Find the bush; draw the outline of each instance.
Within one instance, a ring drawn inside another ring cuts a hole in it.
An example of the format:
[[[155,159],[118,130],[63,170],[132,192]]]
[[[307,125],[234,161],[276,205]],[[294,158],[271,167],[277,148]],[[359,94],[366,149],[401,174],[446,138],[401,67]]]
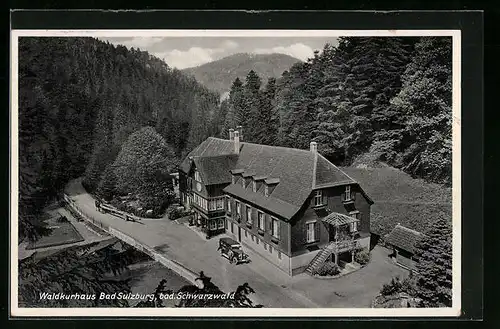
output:
[[[189,213],[188,211],[184,210],[178,206],[174,205],[169,207],[166,212],[168,217],[170,220],[174,220],[188,215]]]
[[[331,262],[326,262],[314,273],[320,276],[333,276],[339,274],[340,272],[339,266],[335,263]]]
[[[364,250],[357,252],[354,257],[356,262],[361,265],[366,265],[370,260],[370,255],[369,251],[365,250]]]
[[[69,221],[65,216],[61,216],[57,218],[57,222],[60,223],[70,222]]]
[[[415,282],[411,275],[410,277],[406,278],[402,280],[398,277],[392,278],[390,282],[386,284],[384,284],[380,292],[381,296],[391,296],[400,293],[405,293],[411,296],[415,295]]]

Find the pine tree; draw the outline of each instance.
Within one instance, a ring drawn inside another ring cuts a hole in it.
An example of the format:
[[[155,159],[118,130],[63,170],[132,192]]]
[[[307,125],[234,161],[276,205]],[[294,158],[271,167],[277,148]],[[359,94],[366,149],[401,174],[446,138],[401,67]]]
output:
[[[227,130],[233,128],[233,129],[240,123],[244,120],[243,115],[244,117],[243,90],[243,84],[239,78],[236,78],[231,87],[229,95],[229,107],[224,126]]]
[[[117,179],[112,165],[108,165],[108,166],[104,172],[101,180],[98,185],[97,194],[103,199],[108,201],[112,199],[116,194],[116,187]]]
[[[254,127],[257,137],[256,142],[267,145],[276,145],[278,137],[279,119],[274,110],[275,105],[276,87],[276,78],[269,78],[265,88],[262,94],[262,100],[258,114],[258,125]]]
[[[416,52],[403,77],[403,86],[399,94],[392,99],[392,108],[401,115],[401,127],[390,141],[401,155],[396,164],[411,174],[432,180],[447,183],[451,182],[451,147],[452,117],[451,113],[452,91],[452,83],[451,38],[441,37],[425,37],[415,46]]]
[[[244,140],[250,142],[259,143],[261,134],[255,128],[262,124],[260,120],[262,99],[262,94],[260,90],[262,82],[259,76],[252,70],[247,74],[243,90],[243,110],[240,112],[238,125],[241,125],[244,129]]]
[[[433,225],[424,238],[422,238],[416,246],[415,257],[417,259],[416,268],[416,296],[422,299],[422,305],[425,307],[451,307],[452,303],[452,229],[449,221],[445,219],[439,218]]]
[[[41,259],[37,259],[36,254],[19,261],[19,304],[23,307],[107,307],[111,306],[128,307],[127,299],[100,299],[99,294],[104,293],[108,294],[121,292],[126,293],[131,291],[128,282],[124,280],[110,280],[107,274],[112,273],[116,275],[120,274],[131,264],[138,260],[145,259],[145,255],[139,252],[134,248],[121,242],[117,241],[105,247],[95,250],[93,249],[100,243],[96,242],[83,246],[77,246],[64,249]],[[55,294],[63,293],[68,294],[95,295],[95,298],[71,299],[40,298],[40,293]]]

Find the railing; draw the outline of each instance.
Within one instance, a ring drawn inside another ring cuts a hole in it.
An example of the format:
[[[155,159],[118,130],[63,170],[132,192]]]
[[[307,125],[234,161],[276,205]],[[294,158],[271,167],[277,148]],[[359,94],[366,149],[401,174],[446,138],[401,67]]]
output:
[[[326,247],[336,253],[338,253],[353,250],[358,248],[359,246],[359,241],[357,240],[344,240],[346,241],[330,242],[330,244]]]
[[[107,233],[115,237],[137,249],[143,252],[166,267],[172,270],[192,283],[196,284],[197,274],[176,261],[169,259],[155,251],[152,247],[146,245],[125,233],[107,225],[106,225],[83,212],[78,205],[67,195],[65,193],[63,197],[69,206],[74,211],[85,220],[102,229]]]

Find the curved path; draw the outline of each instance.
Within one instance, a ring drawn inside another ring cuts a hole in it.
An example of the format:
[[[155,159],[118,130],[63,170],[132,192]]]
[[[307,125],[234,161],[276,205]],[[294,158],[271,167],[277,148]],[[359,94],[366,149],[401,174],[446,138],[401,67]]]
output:
[[[83,188],[80,180],[72,180],[66,188],[66,192],[77,204],[84,213],[98,221],[117,229],[161,253],[164,256],[181,264],[195,272],[203,271],[206,275],[211,277],[215,284],[225,291],[235,290],[237,286],[246,282],[256,291],[255,301],[267,307],[369,307],[371,300],[379,291],[382,284],[389,281],[393,275],[403,275],[406,271],[388,262],[382,249],[373,250],[373,262],[363,269],[341,278],[334,280],[317,280],[305,274],[290,277],[267,261],[250,250],[246,250],[253,261],[249,264],[232,265],[217,252],[217,239],[206,240],[185,225],[169,220],[161,220],[138,222],[128,222],[111,215],[98,212],[95,207],[94,199]]]

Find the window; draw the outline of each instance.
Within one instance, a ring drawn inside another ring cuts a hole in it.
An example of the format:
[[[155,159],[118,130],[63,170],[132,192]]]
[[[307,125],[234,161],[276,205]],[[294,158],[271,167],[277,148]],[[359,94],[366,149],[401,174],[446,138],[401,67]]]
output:
[[[268,197],[269,195],[269,188],[266,184],[265,189],[265,196]]]
[[[201,177],[198,171],[196,169],[194,176],[196,181],[201,182]]]
[[[278,251],[278,259],[279,259],[283,258],[281,257],[281,253],[282,252]]]
[[[212,230],[217,228],[217,221],[215,220],[211,220],[210,223],[210,229]]]
[[[234,223],[231,223],[231,233],[234,233]]]
[[[224,199],[222,198],[218,198],[216,201],[216,209],[223,209],[224,207]]]
[[[273,250],[271,245],[269,245],[269,251],[272,255],[272,250]]]
[[[267,245],[268,244],[264,243],[264,248],[267,252]]]
[[[237,215],[241,215],[240,203],[237,201],[236,202],[236,209]]]
[[[322,191],[320,190],[316,190],[318,191],[315,191],[314,201],[314,205],[317,206],[321,206],[323,204],[323,200]]]
[[[307,224],[306,222],[307,234],[306,239],[307,243],[311,243],[316,241],[315,230],[316,222],[308,222]]]
[[[244,230],[245,234],[245,238],[247,238],[248,237],[247,232],[247,230]]]
[[[234,175],[232,175],[232,184],[236,184],[236,176]]]
[[[347,187],[346,185],[345,192],[345,199],[346,201],[351,200],[351,188],[349,184]]]
[[[352,222],[354,223],[350,223],[350,232],[357,232],[358,228],[358,222]]]
[[[253,181],[253,187],[252,185],[253,192],[257,192],[257,182],[255,181]]]
[[[349,213],[350,216],[354,218],[359,219],[360,217],[360,212],[358,211],[353,211]]]
[[[227,212],[230,213],[231,213],[231,199],[229,196],[227,199]]]
[[[241,183],[242,181],[242,187],[245,188],[246,187],[245,182],[245,178],[242,178]]]
[[[226,229],[227,231],[228,227],[228,221],[226,218],[224,221],[224,229]]]
[[[259,245],[259,239],[257,236],[256,240],[256,244]]]
[[[215,210],[216,208],[216,201],[214,200],[210,200],[209,203],[209,210]]]
[[[263,213],[259,211],[258,214],[258,226],[259,230],[264,231],[265,229],[264,215]]]
[[[225,228],[225,220],[221,218],[221,219],[218,220],[218,228],[220,229]]]
[[[252,243],[254,241],[255,237],[256,236],[252,235],[251,236]]]
[[[249,206],[245,207],[247,208],[247,221],[250,225],[251,224],[253,223],[252,218],[252,214],[251,207]]]
[[[272,223],[272,228],[271,226],[272,231],[272,233],[271,231],[273,237],[278,239],[280,238],[279,229],[279,220],[273,217],[271,217]]]

